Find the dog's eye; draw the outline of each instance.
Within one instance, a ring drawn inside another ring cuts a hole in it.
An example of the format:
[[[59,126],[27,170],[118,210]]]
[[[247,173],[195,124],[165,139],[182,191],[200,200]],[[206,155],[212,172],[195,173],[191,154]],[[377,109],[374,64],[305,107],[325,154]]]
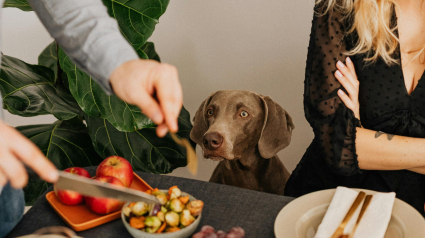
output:
[[[213,110],[212,109],[208,109],[207,114],[207,115],[212,116],[213,114]]]
[[[249,116],[248,112],[244,111],[242,111],[240,115],[242,117],[248,117]]]

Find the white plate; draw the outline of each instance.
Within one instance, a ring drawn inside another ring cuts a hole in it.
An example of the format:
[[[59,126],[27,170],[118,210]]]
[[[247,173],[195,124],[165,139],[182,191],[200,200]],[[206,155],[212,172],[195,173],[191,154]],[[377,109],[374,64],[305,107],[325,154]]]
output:
[[[279,213],[275,221],[274,231],[277,238],[313,238],[319,225],[320,224],[335,193],[335,189],[330,189],[309,193],[294,200],[284,207]],[[404,201],[396,198],[394,204],[391,218],[385,238],[425,238],[425,220],[420,213]],[[362,189],[354,189],[358,191],[363,191],[369,194],[374,194],[374,191]]]

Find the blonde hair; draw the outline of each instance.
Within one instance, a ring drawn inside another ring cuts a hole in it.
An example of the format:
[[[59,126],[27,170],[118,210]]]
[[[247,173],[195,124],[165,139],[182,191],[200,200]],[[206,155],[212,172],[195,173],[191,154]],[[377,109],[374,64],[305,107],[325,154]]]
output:
[[[316,5],[322,4],[323,10],[323,14],[339,11],[343,15],[351,19],[353,23],[351,28],[346,33],[358,32],[358,40],[354,48],[346,53],[349,55],[361,54],[366,53],[367,57],[365,59],[366,62],[376,62],[378,58],[382,58],[387,65],[397,64],[400,62],[392,56],[399,44],[399,40],[395,32],[397,28],[396,22],[391,29],[391,23],[392,13],[397,3],[393,0],[316,0]]]

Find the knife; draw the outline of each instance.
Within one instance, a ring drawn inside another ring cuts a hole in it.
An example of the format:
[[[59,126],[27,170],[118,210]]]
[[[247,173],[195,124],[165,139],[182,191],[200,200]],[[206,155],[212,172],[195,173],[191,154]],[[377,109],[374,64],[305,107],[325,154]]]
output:
[[[84,177],[61,171],[59,171],[59,178],[55,185],[57,189],[74,191],[86,196],[103,197],[112,198],[125,201],[132,201],[137,202],[142,201],[148,203],[160,203],[158,199],[154,196],[134,189],[119,186]]]

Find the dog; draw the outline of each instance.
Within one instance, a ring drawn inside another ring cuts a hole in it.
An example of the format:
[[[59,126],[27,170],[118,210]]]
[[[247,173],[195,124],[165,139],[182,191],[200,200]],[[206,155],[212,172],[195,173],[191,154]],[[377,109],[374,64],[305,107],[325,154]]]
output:
[[[210,178],[210,182],[218,183],[270,193],[283,195],[286,182],[290,174],[275,154],[289,145],[294,125],[288,113],[268,96],[263,96],[253,92],[240,90],[223,90],[214,93],[202,102],[193,119],[194,125],[189,137],[202,148],[204,157],[216,161],[220,161]]]

